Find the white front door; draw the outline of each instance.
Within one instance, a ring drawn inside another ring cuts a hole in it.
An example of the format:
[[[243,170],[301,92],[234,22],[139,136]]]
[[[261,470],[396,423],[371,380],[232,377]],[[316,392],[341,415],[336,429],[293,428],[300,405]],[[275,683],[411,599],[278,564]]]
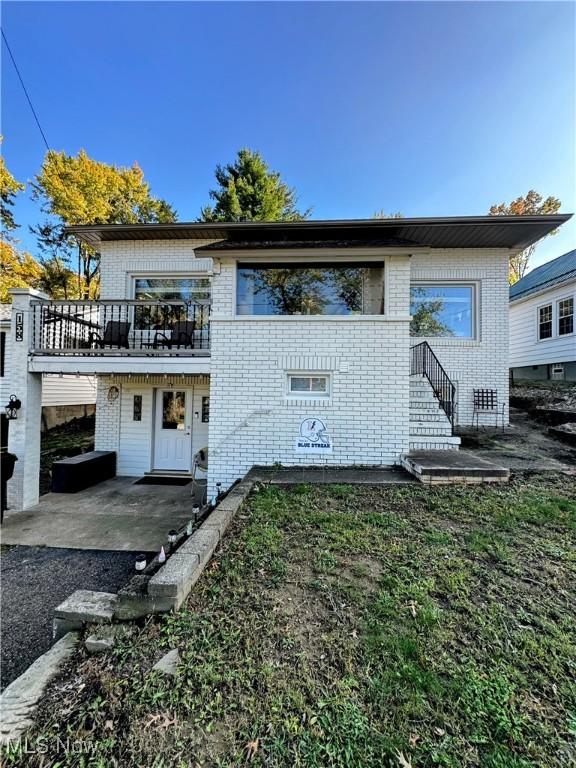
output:
[[[154,460],[154,469],[159,470],[184,471],[190,472],[192,463],[192,391],[187,389],[171,389],[167,390],[157,389],[156,394],[155,425]]]

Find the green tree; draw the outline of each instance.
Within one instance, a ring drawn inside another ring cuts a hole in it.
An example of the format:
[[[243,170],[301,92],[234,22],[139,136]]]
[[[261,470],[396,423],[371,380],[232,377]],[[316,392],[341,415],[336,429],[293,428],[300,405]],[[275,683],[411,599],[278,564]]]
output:
[[[246,148],[238,151],[235,162],[223,166],[218,165],[215,172],[216,180],[219,186],[208,193],[215,204],[206,206],[201,210],[200,221],[208,222],[225,221],[297,221],[309,218],[312,209],[301,211],[297,209],[297,193],[282,180],[279,173],[271,170],[260,153]]]
[[[70,267],[73,248],[78,248],[77,279],[78,296],[94,297],[98,291],[99,255],[94,249],[67,236],[64,231],[65,226],[88,224],[117,224],[171,222],[176,220],[176,213],[168,203],[152,196],[142,171],[136,163],[129,169],[92,160],[82,149],[77,156],[70,156],[64,152],[48,151],[41,169],[32,185],[34,198],[41,202],[42,209],[50,218],[43,223],[30,229],[36,234],[40,250],[47,258],[60,260],[60,267]]]
[[[557,213],[561,206],[561,201],[557,198],[550,196],[544,199],[536,190],[529,190],[525,196],[520,196],[508,204],[502,203],[491,206],[489,215],[544,215]],[[523,277],[536,247],[536,243],[521,252],[510,256],[509,271],[509,284],[513,284]]]
[[[2,238],[9,240],[11,238],[9,233],[18,227],[14,219],[12,210],[11,209],[14,203],[14,199],[17,194],[25,189],[25,185],[17,181],[7,168],[3,157],[0,154],[0,220],[2,232]],[[4,137],[0,135],[0,145]]]
[[[444,309],[444,303],[442,299],[425,300],[426,292],[423,288],[414,288],[412,295],[412,300],[411,313],[412,317],[410,325],[410,335],[418,337],[450,336],[454,335],[450,327],[441,321],[440,316]]]

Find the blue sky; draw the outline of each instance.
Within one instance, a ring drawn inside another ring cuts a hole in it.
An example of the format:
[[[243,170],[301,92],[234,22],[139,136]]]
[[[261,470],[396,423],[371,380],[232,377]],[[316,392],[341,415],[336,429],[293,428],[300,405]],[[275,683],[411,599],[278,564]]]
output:
[[[575,4],[566,2],[194,3],[3,2],[2,23],[51,147],[75,154],[81,147],[98,160],[124,165],[139,162],[154,193],[174,204],[181,220],[195,219],[208,199],[215,165],[230,160],[242,145],[260,150],[273,168],[298,190],[301,207],[313,206],[313,218],[367,218],[380,208],[409,216],[485,214],[492,203],[511,200],[531,188],[561,198],[563,211],[575,212]],[[45,148],[5,50],[2,45],[2,128],[5,160],[19,180],[31,180],[41,164]],[[576,246],[576,221],[539,245],[532,267]],[[22,244],[35,253],[35,240],[26,230],[41,217],[28,192],[20,196],[15,212]]]

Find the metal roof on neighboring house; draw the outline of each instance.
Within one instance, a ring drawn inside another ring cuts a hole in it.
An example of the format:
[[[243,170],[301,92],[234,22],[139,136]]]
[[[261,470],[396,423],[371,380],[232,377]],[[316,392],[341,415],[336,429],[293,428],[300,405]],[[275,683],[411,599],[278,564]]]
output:
[[[572,213],[550,215],[451,217],[383,219],[369,219],[285,222],[226,222],[206,223],[198,222],[154,224],[88,225],[67,227],[66,232],[97,248],[100,242],[134,240],[198,239],[221,241],[221,249],[230,250],[235,242],[241,248],[277,247],[279,242],[285,243],[284,247],[302,247],[304,241],[314,247],[325,242],[325,247],[334,247],[331,243],[344,241],[344,247],[373,246],[374,241],[401,241],[404,247],[459,248],[500,248],[523,249],[534,243],[571,218]],[[218,250],[216,242],[211,251]]]
[[[514,301],[529,295],[571,280],[576,280],[576,248],[534,269],[510,287],[510,300]]]

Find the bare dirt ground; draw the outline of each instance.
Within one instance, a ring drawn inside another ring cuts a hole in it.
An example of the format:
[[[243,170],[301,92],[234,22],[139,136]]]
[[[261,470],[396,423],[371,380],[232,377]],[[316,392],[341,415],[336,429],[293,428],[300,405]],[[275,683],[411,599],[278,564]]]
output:
[[[515,408],[510,408],[510,425],[505,431],[492,429],[468,430],[461,432],[462,448],[468,450],[475,451],[482,457],[515,471],[576,471],[576,449],[556,439],[548,433],[548,427],[532,418],[528,412]]]

